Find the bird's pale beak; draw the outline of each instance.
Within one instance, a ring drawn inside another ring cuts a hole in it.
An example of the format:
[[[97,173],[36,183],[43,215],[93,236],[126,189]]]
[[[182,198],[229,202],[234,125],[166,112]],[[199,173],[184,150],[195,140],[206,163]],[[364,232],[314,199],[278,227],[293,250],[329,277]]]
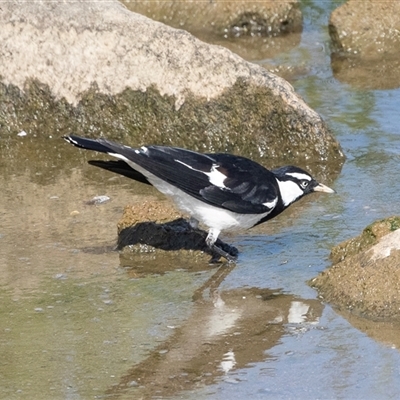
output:
[[[336,191],[323,184],[319,183],[313,190],[318,192],[331,193],[336,193]]]

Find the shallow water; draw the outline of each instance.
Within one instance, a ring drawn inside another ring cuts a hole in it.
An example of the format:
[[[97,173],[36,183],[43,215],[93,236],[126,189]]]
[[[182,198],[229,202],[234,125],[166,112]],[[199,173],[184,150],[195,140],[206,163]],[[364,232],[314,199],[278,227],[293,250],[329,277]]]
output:
[[[400,171],[399,118],[400,89],[384,90],[360,89],[361,83],[342,83],[333,76],[330,63],[329,40],[326,28],[329,12],[338,2],[304,2],[305,24],[299,45],[273,59],[256,59],[258,63],[286,65],[294,72],[290,81],[310,105],[323,115],[339,140],[348,158],[334,185],[338,195],[316,195],[300,202],[271,222],[251,231],[224,237],[242,251],[237,265],[216,267],[198,265],[174,255],[143,254],[128,261],[112,249],[116,238],[116,224],[125,205],[151,196],[162,198],[151,189],[101,171],[85,164],[91,155],[70,147],[58,138],[16,137],[0,141],[0,179],[2,190],[0,202],[0,398],[135,398],[240,399],[244,398],[299,399],[335,398],[356,399],[398,398],[400,391],[400,355],[395,338],[399,334],[394,326],[358,320],[336,311],[318,300],[317,293],[305,283],[328,266],[329,249],[339,242],[356,235],[371,221],[398,213],[400,195],[396,178]],[[97,205],[86,204],[97,195],[108,195],[110,201]],[[148,264],[160,265],[159,272],[145,273]]]

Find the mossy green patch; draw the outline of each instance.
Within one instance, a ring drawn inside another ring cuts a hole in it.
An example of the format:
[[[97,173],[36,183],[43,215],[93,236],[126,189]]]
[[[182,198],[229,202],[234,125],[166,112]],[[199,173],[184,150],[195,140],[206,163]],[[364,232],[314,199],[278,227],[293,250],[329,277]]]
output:
[[[331,252],[331,258],[334,263],[338,263],[348,257],[359,253],[368,249],[378,242],[380,238],[397,229],[400,227],[400,216],[393,216],[375,222],[367,226],[360,235],[341,243],[333,248]]]
[[[15,134],[23,130],[39,137],[60,136],[72,133],[79,135],[95,137],[102,136],[134,146],[155,144],[179,146],[205,152],[224,152],[239,153],[259,161],[269,167],[290,163],[302,166],[321,176],[339,169],[343,161],[343,156],[339,145],[321,120],[312,120],[287,104],[269,88],[256,86],[239,80],[231,88],[227,89],[217,98],[209,100],[188,93],[182,106],[177,110],[175,96],[162,95],[155,87],[150,87],[145,91],[126,90],[114,96],[100,93],[96,85],[82,95],[81,101],[75,106],[62,99],[56,99],[47,86],[35,81],[28,82],[23,92],[12,85],[0,84],[0,135]]]

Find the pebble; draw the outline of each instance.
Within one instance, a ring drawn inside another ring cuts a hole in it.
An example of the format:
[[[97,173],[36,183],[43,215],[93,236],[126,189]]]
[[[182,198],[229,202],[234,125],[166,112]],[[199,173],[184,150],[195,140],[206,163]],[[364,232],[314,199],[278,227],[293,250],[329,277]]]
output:
[[[101,196],[96,196],[94,197],[90,200],[85,203],[85,204],[90,205],[96,205],[103,204],[109,201],[110,201],[110,197],[109,197],[105,195],[99,195]]]

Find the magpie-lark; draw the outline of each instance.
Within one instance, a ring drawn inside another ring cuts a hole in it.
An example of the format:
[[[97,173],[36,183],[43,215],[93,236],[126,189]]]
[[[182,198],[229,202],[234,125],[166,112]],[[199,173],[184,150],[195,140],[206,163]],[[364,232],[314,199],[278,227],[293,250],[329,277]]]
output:
[[[231,261],[236,260],[237,250],[227,252],[216,246],[215,243],[221,231],[239,228],[250,228],[275,217],[293,203],[305,195],[316,191],[330,193],[335,193],[333,189],[317,182],[310,174],[295,166],[287,166],[270,170],[249,159],[239,156],[221,153],[211,154],[202,154],[182,148],[158,146],[144,146],[140,148],[133,148],[103,139],[91,139],[71,135],[63,137],[66,141],[80,148],[106,153],[120,160],[108,161],[93,160],[88,163],[153,186],[161,192],[170,197],[181,211],[190,215],[191,226],[196,227],[200,222],[209,228],[206,243],[213,252]]]

